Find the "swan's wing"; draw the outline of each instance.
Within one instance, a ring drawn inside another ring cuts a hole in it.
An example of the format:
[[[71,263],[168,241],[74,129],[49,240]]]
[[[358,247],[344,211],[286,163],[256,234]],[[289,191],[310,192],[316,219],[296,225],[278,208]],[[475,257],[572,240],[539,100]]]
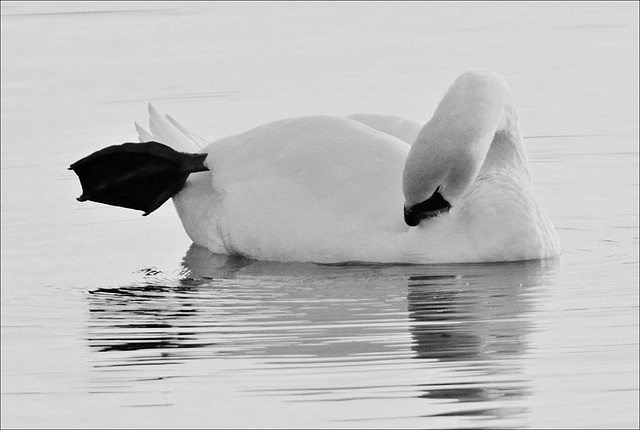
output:
[[[409,146],[395,138],[348,119],[333,117],[305,117],[268,124],[244,133],[212,143],[208,148],[207,167],[212,171],[212,182],[217,194],[223,196],[217,221],[219,230],[224,233],[226,246],[259,258],[288,260],[286,252],[293,252],[294,258],[300,259],[306,252],[318,254],[324,249],[339,253],[341,248],[349,247],[351,255],[361,239],[386,231],[405,231],[403,218],[402,172]]]
[[[415,140],[423,125],[416,121],[396,116],[375,114],[357,113],[346,117],[362,123],[374,129],[398,138],[411,145]]]

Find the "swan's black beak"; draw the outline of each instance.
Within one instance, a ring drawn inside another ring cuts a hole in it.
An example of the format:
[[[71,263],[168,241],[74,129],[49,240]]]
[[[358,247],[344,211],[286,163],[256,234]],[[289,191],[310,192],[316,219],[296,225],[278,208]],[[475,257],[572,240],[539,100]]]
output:
[[[404,219],[406,224],[411,227],[417,226],[420,222],[422,218],[419,213],[414,212],[411,208],[404,207]]]
[[[405,206],[404,209],[404,219],[406,224],[411,227],[418,225],[422,219],[429,218],[439,215],[439,214],[448,212],[451,206],[442,196],[439,191],[435,191],[433,195],[428,199],[422,202],[409,207]]]

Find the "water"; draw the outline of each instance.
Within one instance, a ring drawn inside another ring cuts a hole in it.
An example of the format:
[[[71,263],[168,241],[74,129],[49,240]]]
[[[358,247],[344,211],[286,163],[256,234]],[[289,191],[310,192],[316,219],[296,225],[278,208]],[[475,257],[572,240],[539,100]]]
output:
[[[638,427],[638,3],[435,3],[275,3],[2,3],[2,427],[391,427],[452,428],[505,427]],[[514,90],[538,196],[557,227],[564,253],[555,261],[481,265],[396,266],[333,266],[267,263],[213,255],[190,244],[170,203],[145,219],[138,212],[75,201],[81,187],[68,165],[102,146],[135,140],[132,120],[144,122],[149,101],[209,140],[288,116],[374,112],[426,121],[447,87],[460,72],[477,68],[493,69],[504,75]]]

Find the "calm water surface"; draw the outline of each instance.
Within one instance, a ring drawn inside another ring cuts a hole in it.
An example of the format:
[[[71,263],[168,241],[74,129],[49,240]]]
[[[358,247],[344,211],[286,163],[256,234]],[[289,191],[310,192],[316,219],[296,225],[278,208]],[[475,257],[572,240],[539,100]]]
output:
[[[2,427],[419,427],[423,428],[570,427],[638,427],[638,3],[505,4],[241,3],[144,3],[2,3]],[[145,122],[148,101],[209,140],[288,116],[374,112],[427,121],[447,87],[462,71],[489,68],[504,74],[514,91],[539,199],[558,228],[564,252],[557,260],[497,264],[413,266],[353,266],[268,263],[216,255],[190,244],[170,203],[146,219],[136,212],[76,201],[81,186],[67,165],[101,147],[136,139],[132,122]]]

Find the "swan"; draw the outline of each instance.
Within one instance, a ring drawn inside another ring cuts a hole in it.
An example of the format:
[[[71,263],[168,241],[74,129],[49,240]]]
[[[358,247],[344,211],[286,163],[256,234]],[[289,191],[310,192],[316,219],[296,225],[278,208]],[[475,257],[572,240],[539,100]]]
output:
[[[209,143],[149,105],[149,132],[136,123],[140,143],[127,143],[106,148],[72,164],[70,168],[79,176],[84,192],[79,199],[144,210],[146,216],[171,197],[189,239],[212,252],[273,261],[329,263],[360,262],[429,264],[509,261],[550,258],[560,254],[560,242],[549,218],[537,202],[509,86],[501,76],[491,71],[470,71],[459,76],[445,94],[432,117],[425,125],[398,117],[358,114],[348,117],[312,116],[280,120]]]

